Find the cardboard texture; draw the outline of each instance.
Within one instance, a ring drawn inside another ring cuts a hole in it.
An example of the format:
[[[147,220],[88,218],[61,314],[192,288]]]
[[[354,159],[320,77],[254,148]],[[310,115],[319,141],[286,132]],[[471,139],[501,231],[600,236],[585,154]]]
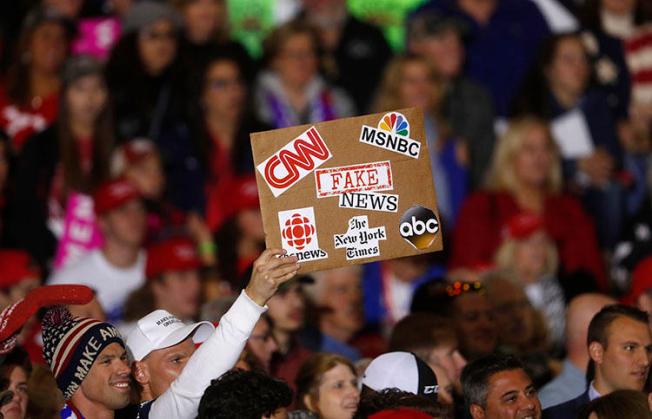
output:
[[[253,153],[267,248],[284,248],[300,258],[303,273],[355,264],[359,264],[437,251],[443,249],[442,234],[425,135],[422,111],[416,108],[400,110],[250,134]],[[346,191],[346,195],[338,194],[337,190]],[[365,129],[365,141],[360,140]]]

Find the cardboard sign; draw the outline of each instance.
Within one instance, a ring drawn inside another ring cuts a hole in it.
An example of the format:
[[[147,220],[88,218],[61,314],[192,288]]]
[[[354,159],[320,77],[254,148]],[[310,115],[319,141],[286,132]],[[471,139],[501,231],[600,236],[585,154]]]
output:
[[[422,112],[415,108],[250,134],[251,138],[267,248],[284,248],[289,255],[296,255],[302,265],[301,273],[437,251],[442,249],[442,236],[425,135]]]

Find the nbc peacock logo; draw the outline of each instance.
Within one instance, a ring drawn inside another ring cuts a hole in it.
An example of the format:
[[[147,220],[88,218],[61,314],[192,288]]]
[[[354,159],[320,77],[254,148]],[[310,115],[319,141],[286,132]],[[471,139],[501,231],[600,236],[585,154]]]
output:
[[[409,137],[409,133],[410,127],[408,122],[404,115],[396,112],[392,112],[384,115],[380,121],[378,127],[379,129],[393,133],[393,134],[405,137]]]
[[[410,124],[407,118],[402,114],[398,112],[388,112],[381,117],[376,126],[362,125],[360,134],[359,141],[366,144],[410,157],[418,160],[421,146],[420,141],[410,138]]]

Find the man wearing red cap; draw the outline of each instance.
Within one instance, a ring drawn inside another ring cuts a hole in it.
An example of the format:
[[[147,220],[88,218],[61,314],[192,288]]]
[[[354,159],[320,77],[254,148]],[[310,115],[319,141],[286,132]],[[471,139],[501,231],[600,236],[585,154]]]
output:
[[[193,241],[184,237],[175,237],[156,244],[148,248],[146,268],[146,276],[147,282],[145,286],[149,287],[154,298],[154,309],[164,309],[183,321],[190,321],[197,316],[201,286],[199,271],[201,261],[197,253],[197,247]]]
[[[58,272],[49,280],[49,284],[63,284],[82,283],[94,289],[109,321],[115,321],[121,318],[123,305],[128,295],[144,282],[145,256],[142,246],[145,234],[146,222],[145,210],[135,186],[125,180],[117,179],[108,182],[100,186],[94,195],[94,208],[104,240],[102,247],[91,252],[72,265]]]

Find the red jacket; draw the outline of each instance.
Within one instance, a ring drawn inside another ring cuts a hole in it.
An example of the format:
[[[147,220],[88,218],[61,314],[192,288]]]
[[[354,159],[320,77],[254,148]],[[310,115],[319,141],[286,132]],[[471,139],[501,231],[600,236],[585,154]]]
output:
[[[502,192],[476,192],[468,197],[461,208],[453,238],[452,254],[450,268],[471,267],[492,264],[494,256],[501,242],[501,230],[509,218],[521,211],[513,196]],[[547,232],[552,237],[558,249],[562,272],[568,272],[583,269],[593,274],[601,289],[607,289],[607,280],[593,225],[577,200],[567,195],[551,195],[545,199],[543,215]]]

